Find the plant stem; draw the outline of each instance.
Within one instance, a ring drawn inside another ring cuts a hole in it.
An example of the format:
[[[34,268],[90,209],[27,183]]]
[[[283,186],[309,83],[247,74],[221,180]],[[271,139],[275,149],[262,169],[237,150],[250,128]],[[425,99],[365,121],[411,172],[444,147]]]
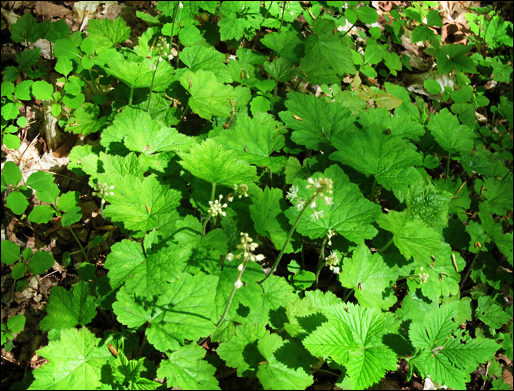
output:
[[[206,228],[207,224],[210,220],[211,216],[209,214],[208,216],[205,220],[203,226],[203,237],[207,236],[206,235]]]
[[[93,77],[91,70],[90,68],[89,70],[89,74],[91,78],[93,86],[94,86],[95,91],[97,95],[100,95],[100,93],[98,89],[94,78]]]
[[[179,122],[177,126],[177,130],[180,131],[180,126],[181,128],[182,123],[187,111],[189,108],[189,103],[188,103],[182,114]]]
[[[351,295],[353,293],[354,289],[349,289],[347,293],[343,299],[341,300],[344,302],[346,302]]]
[[[451,156],[451,151],[448,156],[448,159],[446,171],[446,176],[445,180],[447,180],[448,179],[449,171]]]
[[[299,222],[301,217],[308,206],[316,198],[317,194],[316,193],[304,203],[304,208],[300,212],[297,217],[294,223],[289,232],[282,248],[273,266],[270,271],[266,276],[259,284],[261,284],[269,278],[273,274],[277,267],[291,238]]]
[[[132,86],[130,90],[129,102],[128,104],[129,106],[132,105],[133,93],[134,89]]]
[[[161,53],[159,53],[159,55],[152,78],[151,84],[149,92],[149,95],[147,109],[147,113],[149,113],[150,109],[152,93],[154,82],[157,71],[159,64],[162,60]]]
[[[86,261],[87,262],[89,262],[87,255],[84,248],[81,243],[77,236],[76,235],[72,227],[70,225],[70,231],[74,237],[77,242]]]
[[[464,277],[461,282],[459,289],[461,291],[474,265],[481,251],[481,249],[479,246],[479,250],[472,261]]]
[[[318,262],[315,279],[315,289],[318,289],[319,275],[325,263],[325,254],[324,250],[327,242],[328,242],[328,234],[324,239],[321,246],[320,256],[319,257]]]
[[[374,195],[376,187],[377,182],[376,177],[375,175],[374,177],[370,194],[370,196],[369,200],[372,202],[374,202]]]
[[[381,252],[385,252],[385,251],[393,242],[394,238],[395,237],[391,238],[389,242],[387,242],[385,246],[381,249],[380,250]]]

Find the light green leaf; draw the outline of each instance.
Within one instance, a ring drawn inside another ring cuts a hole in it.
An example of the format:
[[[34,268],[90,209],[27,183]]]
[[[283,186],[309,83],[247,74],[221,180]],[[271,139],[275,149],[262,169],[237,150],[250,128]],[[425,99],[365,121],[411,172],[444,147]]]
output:
[[[53,49],[53,53],[55,57],[62,61],[65,60],[75,60],[76,62],[80,61],[81,55],[80,51],[77,47],[71,40],[67,39],[60,39],[55,42]]]
[[[413,218],[406,212],[401,212],[391,211],[387,214],[384,214],[377,220],[380,227],[393,233],[394,237],[394,243],[407,260],[410,260],[413,256],[415,260],[420,260],[429,265],[433,262],[431,256],[439,253],[442,243],[442,235],[421,221]]]
[[[266,61],[263,65],[264,70],[269,73],[272,78],[279,82],[287,82],[291,80],[294,74],[294,69],[290,67],[293,65],[285,58],[280,57],[276,58],[272,62]]]
[[[51,84],[43,80],[41,80],[33,83],[32,88],[32,92],[34,96],[36,99],[45,100],[53,100],[53,96],[54,90]]]
[[[503,308],[495,302],[491,296],[483,296],[478,298],[478,305],[475,311],[477,318],[483,321],[487,325],[491,328],[491,333],[500,328],[510,320],[511,316],[505,312]]]
[[[31,384],[29,389],[37,390],[46,389],[58,389],[79,390],[100,388],[102,384],[110,381],[109,376],[101,370],[107,363],[108,359],[112,357],[105,344],[101,348],[97,347],[101,339],[96,337],[86,327],[79,330],[70,328],[61,330],[60,339],[56,341],[50,341],[49,345],[38,350],[37,353],[50,361],[34,371],[35,381]]]
[[[6,198],[6,204],[8,208],[12,210],[13,213],[20,215],[24,213],[29,204],[26,197],[19,191],[10,192]]]
[[[15,315],[10,317],[7,322],[7,326],[9,330],[13,333],[18,333],[22,331],[25,325],[26,321],[26,319],[24,315],[20,314],[21,315]]]
[[[27,186],[35,190],[40,191],[45,191],[50,189],[54,179],[52,175],[44,171],[39,171],[30,175],[30,176],[27,180]]]
[[[11,265],[20,259],[20,249],[16,244],[12,242],[7,240],[3,240],[1,243],[1,262],[7,264],[7,265]]]
[[[234,184],[239,184],[252,182],[256,180],[256,169],[243,160],[238,160],[235,152],[226,150],[223,146],[218,144],[213,140],[209,138],[201,144],[193,145],[189,153],[182,155],[182,161],[178,162],[187,170],[190,171],[193,175],[210,183],[224,185],[233,188]]]
[[[365,244],[360,244],[353,253],[352,258],[345,258],[343,264],[339,279],[343,286],[355,290],[354,294],[360,305],[364,307],[371,308],[377,307],[387,311],[397,300],[395,293],[392,288],[399,275],[383,261],[382,257],[379,253],[372,254]]]
[[[196,72],[200,70],[213,72],[218,81],[224,83],[232,83],[232,78],[229,73],[226,64],[224,54],[209,46],[202,46],[196,45],[194,46],[185,47],[180,54],[180,59],[192,72]]]
[[[118,353],[117,359],[112,363],[112,373],[114,381],[120,385],[135,390],[155,390],[162,384],[141,377],[141,372],[145,370],[144,362],[147,358],[143,357],[138,360],[128,360],[121,349]]]
[[[8,184],[15,186],[21,181],[22,177],[20,169],[15,163],[11,161],[10,161],[5,162],[5,163],[1,174],[3,179]]]
[[[446,191],[437,190],[431,185],[422,185],[421,182],[410,187],[405,198],[408,213],[424,222],[429,226],[439,231],[448,225],[448,213],[449,207],[453,194]]]
[[[52,293],[46,309],[48,314],[41,320],[40,325],[41,330],[46,331],[57,329],[62,329],[71,328],[80,325],[85,326],[91,322],[96,315],[96,301],[95,297],[91,296],[88,283],[84,281],[80,281],[72,286],[69,291],[62,287],[56,287],[52,288]]]
[[[432,117],[428,125],[428,128],[440,146],[449,153],[471,154],[476,136],[472,130],[468,126],[460,124],[457,116],[451,114],[446,107],[433,117]]]
[[[229,117],[233,109],[232,105],[235,106],[236,96],[233,87],[223,84],[217,80],[216,76],[211,72],[207,72],[201,69],[196,72],[185,71],[180,80],[180,82],[190,95],[189,102],[191,109],[197,113],[201,117],[209,120],[214,116],[225,118]]]
[[[98,131],[102,128],[106,121],[106,117],[102,117],[98,118],[100,112],[100,108],[92,103],[85,103],[73,112],[73,116],[66,127],[66,131],[70,131],[76,134],[81,134],[85,136]]]
[[[131,29],[126,24],[120,15],[114,21],[107,18],[103,19],[89,19],[88,32],[89,38],[93,41],[96,52],[98,53],[112,47],[116,44],[125,42],[129,38]]]
[[[55,211],[51,206],[47,205],[38,205],[33,207],[33,209],[29,215],[28,214],[28,219],[32,222],[39,224],[43,224],[48,222],[51,220],[55,213]]]
[[[182,346],[176,351],[170,354],[168,360],[163,360],[157,370],[157,376],[160,378],[166,378],[168,388],[180,387],[180,389],[197,390],[217,390],[221,389],[215,376],[216,368],[203,359],[207,351],[196,344]]]
[[[379,16],[377,11],[371,7],[367,6],[361,6],[358,8],[356,8],[357,15],[358,15],[360,20],[364,23],[368,24],[372,24],[378,21]]]
[[[280,112],[279,115],[286,126],[294,130],[290,138],[298,144],[303,145],[310,149],[319,149],[321,144],[330,142],[334,138],[343,131],[348,132],[352,129],[356,129],[355,119],[351,114],[350,110],[335,102],[329,103],[317,98],[313,95],[303,94],[295,92],[288,93],[288,98],[285,103],[288,110]]]
[[[117,300],[113,305],[114,311],[121,323],[131,327],[138,327],[148,321],[151,326],[146,329],[148,340],[158,351],[176,350],[187,340],[195,340],[208,335],[216,329],[211,319],[214,308],[213,293],[219,278],[205,275],[201,273],[195,276],[184,273],[179,278],[164,286],[164,292],[154,301],[149,302],[145,299],[141,299],[127,293],[126,287],[122,287],[116,296]]]
[[[327,205],[324,199],[316,199],[316,212],[323,212],[319,219],[313,218],[313,211],[310,205],[304,205],[308,210],[303,213],[297,228],[298,232],[313,239],[320,238],[328,234],[328,230],[333,230],[352,242],[361,243],[366,239],[372,239],[377,231],[371,224],[380,214],[380,207],[364,198],[358,186],[350,181],[348,177],[338,165],[331,165],[323,174],[317,173],[313,174],[312,178],[317,179],[325,176],[333,181],[333,194],[329,195],[333,198],[331,205]],[[309,184],[306,180],[294,179],[293,188],[298,189],[297,195],[304,200],[310,199],[312,191],[305,188]],[[293,225],[299,213],[297,207],[291,207],[285,213]]]
[[[123,59],[113,58],[107,62],[109,67],[105,69],[109,74],[119,79],[133,89],[138,88],[149,88],[152,86],[153,91],[161,92],[166,90],[173,80],[173,75],[174,71],[170,64],[166,61],[160,62],[158,67],[156,67],[156,60],[146,58],[142,61],[138,62],[133,62]]]
[[[79,222],[82,217],[82,211],[80,207],[79,206],[75,206],[68,209],[68,210],[63,216],[61,222],[62,226],[70,226],[73,224]]]
[[[280,32],[272,32],[264,36],[260,41],[262,44],[275,51],[279,56],[288,60],[295,65],[302,56],[305,47],[295,31],[282,31]]]

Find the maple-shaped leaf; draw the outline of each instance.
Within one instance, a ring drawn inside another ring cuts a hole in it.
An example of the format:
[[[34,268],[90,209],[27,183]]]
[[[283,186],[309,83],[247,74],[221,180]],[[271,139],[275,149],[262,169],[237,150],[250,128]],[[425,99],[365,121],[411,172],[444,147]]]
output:
[[[470,380],[469,369],[492,359],[499,347],[494,340],[484,339],[480,342],[470,338],[467,331],[457,330],[458,326],[451,319],[457,315],[458,309],[458,302],[452,302],[433,309],[421,319],[416,319],[409,327],[409,337],[414,347],[418,350],[418,354],[411,361],[415,368],[419,370],[424,377],[430,376],[433,381],[454,389],[464,389],[466,383]],[[456,330],[454,336],[452,330]]]
[[[313,239],[320,238],[328,234],[329,229],[335,231],[350,241],[361,243],[366,239],[372,239],[377,231],[371,224],[380,214],[380,206],[373,203],[365,198],[357,185],[351,182],[348,177],[338,165],[332,165],[322,173],[313,173],[312,178],[326,177],[333,181],[333,199],[329,206],[324,199],[316,200],[315,212],[322,213],[318,220],[313,216],[314,212],[310,205],[303,205],[309,209],[303,213],[297,227],[298,232]],[[308,180],[294,179],[293,188],[297,190],[297,196],[304,200],[309,199],[312,194],[312,190],[307,189]],[[297,207],[291,207],[285,213],[292,225],[300,212]]]
[[[79,325],[85,326],[91,322],[96,315],[96,299],[90,293],[90,289],[86,281],[81,281],[76,284],[68,291],[64,288],[59,286],[52,288],[52,293],[48,304],[46,308],[47,314],[40,322],[40,330],[46,331],[69,328]]]
[[[385,374],[387,370],[394,370],[397,366],[397,358],[393,351],[382,343],[381,337],[386,331],[386,316],[378,308],[367,309],[348,303],[339,303],[328,307],[323,311],[329,320],[303,340],[303,344],[312,354],[326,358],[330,357],[338,363],[345,366],[350,379],[352,389],[364,389],[379,381]]]
[[[191,172],[194,176],[213,184],[218,184],[232,187],[237,184],[252,182],[256,180],[256,168],[251,166],[245,161],[237,159],[236,152],[227,150],[221,145],[209,138],[201,144],[193,145],[189,153],[181,155],[182,161],[179,162],[185,169]]]
[[[496,303],[494,299],[490,296],[483,296],[478,298],[478,305],[475,311],[477,318],[483,321],[487,325],[491,328],[491,333],[494,330],[498,329],[509,321],[511,317],[500,305]]]
[[[215,367],[203,359],[208,351],[195,344],[180,347],[179,349],[168,355],[168,360],[162,360],[157,371],[158,378],[166,378],[168,388],[177,387],[181,389],[196,390],[219,390],[220,388],[217,380],[214,375],[216,371]]]
[[[113,58],[107,62],[108,66],[104,68],[107,73],[119,79],[129,86],[132,90],[136,88],[151,88],[155,91],[161,92],[166,90],[173,80],[174,70],[168,62],[164,61],[160,62],[157,68],[156,64],[157,60],[153,59],[144,58],[143,61],[136,62],[120,58]]]
[[[406,259],[409,260],[413,257],[424,262],[429,266],[432,262],[432,255],[439,253],[442,243],[442,235],[421,221],[410,216],[408,212],[403,212],[391,211],[387,214],[382,214],[378,220],[379,226],[384,229],[393,233],[393,237],[394,243]]]
[[[263,37],[260,42],[264,45],[273,50],[280,56],[288,60],[294,64],[303,56],[304,48],[304,44],[295,31],[282,31],[280,32],[271,32]]]
[[[139,327],[145,323],[149,323],[146,333],[148,340],[154,347],[160,351],[174,350],[178,348],[187,340],[196,340],[211,334],[215,329],[212,318],[214,307],[214,291],[219,278],[212,276],[208,276],[201,273],[195,276],[183,272],[179,278],[164,286],[163,293],[155,299],[150,300],[129,294],[126,288],[122,287],[116,296],[117,300],[113,305],[113,309],[120,323],[132,328]]]
[[[229,117],[237,102],[237,95],[233,87],[224,84],[218,81],[214,73],[200,69],[195,72],[186,70],[180,78],[180,82],[190,95],[189,104],[192,110],[202,118],[209,120],[214,116],[225,118]]]
[[[483,196],[488,202],[488,206],[491,213],[502,215],[508,213],[508,211],[513,209],[513,177],[512,173],[501,180],[491,177],[484,178],[484,187]]]
[[[347,46],[340,33],[336,28],[334,21],[327,19],[317,18],[313,25],[313,34],[308,37],[305,43],[305,55],[315,60],[321,58],[328,62],[333,70],[339,75],[343,76],[356,73],[355,67],[353,62],[350,48]]]
[[[502,224],[493,218],[491,209],[495,210],[494,207],[490,201],[480,204],[480,209],[479,216],[483,225],[478,227],[478,237],[473,239],[470,244],[470,248],[476,249],[474,243],[479,242],[483,244],[491,238],[497,246],[500,251],[506,256],[511,265],[513,264],[513,255],[514,249],[512,245],[513,232],[509,232],[503,233],[503,228]],[[512,202],[512,196],[511,198],[511,204]],[[475,224],[479,224],[475,222]]]
[[[296,68],[298,77],[305,79],[305,81],[313,85],[320,84],[331,84],[336,83],[340,80],[335,71],[330,68],[328,61],[323,58],[316,57],[315,53],[311,52],[308,56],[304,57],[300,60],[300,68]]]
[[[271,310],[275,311],[281,307],[285,307],[288,303],[296,299],[296,297],[293,293],[292,286],[286,281],[284,277],[280,277],[273,275],[263,282],[261,286],[264,292],[263,297],[263,301],[265,306]]]
[[[213,72],[218,81],[224,83],[232,83],[232,79],[227,68],[225,55],[210,46],[205,46],[195,45],[186,47],[180,52],[180,59],[192,72],[196,72],[200,70]]]
[[[78,110],[73,111],[73,115],[66,126],[66,131],[70,131],[76,134],[81,134],[85,136],[89,134],[94,133],[100,130],[105,123],[107,118],[103,117],[98,118],[100,112],[100,108],[92,103],[84,103],[84,104],[77,109]]]
[[[88,36],[93,41],[96,53],[98,53],[113,46],[118,43],[122,43],[129,38],[131,29],[127,26],[125,21],[121,17],[117,17],[115,20],[105,19],[90,19],[88,23]]]
[[[40,390],[49,389],[90,390],[100,388],[104,384],[111,384],[110,376],[102,370],[112,356],[106,345],[99,348],[98,344],[101,339],[96,337],[86,327],[79,330],[70,328],[61,330],[59,341],[50,341],[49,345],[38,350],[37,353],[50,361],[33,372],[35,379],[28,389]]]
[[[322,309],[316,305],[323,301],[323,306],[338,303],[340,299],[334,295],[335,301],[331,298],[307,295],[307,293],[314,292],[321,292],[317,295],[324,294],[320,291],[306,291],[306,297],[302,299],[288,302],[286,306],[286,312],[287,322],[284,323],[284,328],[290,336],[295,337],[305,336],[311,333],[328,319],[321,313]]]
[[[253,202],[250,208],[250,214],[255,224],[255,230],[261,235],[270,239],[277,249],[281,249],[286,240],[290,225],[283,213],[288,208],[284,199],[282,190],[278,189],[271,189],[267,187],[262,191],[257,191],[259,192],[251,197]],[[299,240],[298,235],[293,235],[292,239],[285,248],[285,253],[290,253],[294,251],[293,246]]]
[[[343,286],[355,290],[354,294],[360,305],[364,307],[371,308],[377,307],[386,310],[396,303],[397,299],[392,287],[399,275],[395,270],[389,267],[383,260],[381,255],[377,253],[372,255],[370,251],[366,245],[361,243],[353,253],[352,258],[345,258],[343,264],[339,279]]]
[[[331,141],[333,137],[345,130],[354,129],[358,130],[354,124],[355,118],[351,115],[351,111],[343,106],[339,103],[333,102],[329,103],[312,95],[298,93],[294,91],[288,94],[285,105],[288,110],[280,112],[279,115],[286,126],[294,130],[290,138],[298,144],[303,145],[310,149],[319,149],[320,144],[327,143]]]
[[[105,268],[109,270],[108,276],[112,289],[115,290],[124,283],[128,293],[135,293],[142,297],[152,297],[161,294],[167,282],[179,276],[185,267],[185,263],[191,254],[191,249],[177,244],[167,243],[155,250],[149,250],[144,254],[141,244],[134,241],[124,240],[113,245],[105,263]]]
[[[264,19],[263,15],[261,13],[261,7],[260,3],[248,2],[226,2],[221,5],[219,9],[224,16],[218,23],[220,30],[220,39],[223,41],[227,41],[231,39],[240,40],[243,36],[248,39],[252,39],[258,29],[259,30]]]
[[[121,113],[117,114],[111,126],[105,129],[102,134],[102,145],[107,146],[112,143],[118,142],[122,142],[128,150],[145,154],[150,155],[157,152],[174,151],[187,151],[193,143],[192,139],[180,133],[176,129],[166,127],[158,121],[155,121],[150,114],[143,110],[126,106]]]
[[[269,334],[259,340],[257,346],[259,351],[266,360],[258,366],[257,377],[261,382],[264,389],[290,390],[294,389],[299,390],[303,390],[313,384],[313,379],[310,373],[310,366],[316,363],[316,358],[309,354],[300,343],[293,341],[285,341],[277,334]]]
[[[373,175],[378,183],[389,190],[407,190],[408,185],[421,181],[421,176],[414,166],[422,163],[421,155],[414,149],[412,144],[397,136],[387,134],[376,128],[366,126],[361,129],[354,127],[337,134],[330,142],[338,151],[331,154],[329,157],[353,168],[367,176]]]
[[[150,176],[146,177],[142,180],[132,175],[127,175],[124,177],[114,176],[107,174],[98,174],[98,181],[101,183],[106,183],[110,186],[114,186],[105,198],[110,204],[106,206],[104,211],[105,215],[111,218],[113,222],[118,222],[123,224],[126,229],[145,232],[155,228],[159,228],[176,220],[176,209],[180,204],[181,194],[180,192],[160,183],[158,179],[154,176]]]
[[[446,151],[452,154],[471,154],[476,136],[472,129],[466,125],[461,125],[456,115],[452,114],[446,107],[431,118],[428,124],[428,128],[438,144]]]
[[[144,362],[147,358],[143,357],[137,360],[128,360],[121,349],[118,353],[117,359],[112,363],[112,372],[113,380],[121,386],[129,389],[138,390],[156,390],[161,384],[140,376],[141,372],[145,370]]]
[[[258,113],[252,118],[246,115],[242,115],[238,116],[236,125],[226,130],[222,130],[219,136],[214,138],[214,141],[222,145],[229,150],[235,150],[237,158],[248,162],[257,166],[264,166],[269,168],[273,171],[279,171],[281,167],[285,164],[285,157],[270,157],[275,152],[279,152],[283,147],[285,143],[285,139],[283,131],[279,130],[279,122],[273,119],[272,115],[265,113]]]

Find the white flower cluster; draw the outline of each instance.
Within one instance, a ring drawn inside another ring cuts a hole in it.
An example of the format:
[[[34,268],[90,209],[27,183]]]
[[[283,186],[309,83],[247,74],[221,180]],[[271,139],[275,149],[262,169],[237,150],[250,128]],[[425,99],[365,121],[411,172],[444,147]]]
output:
[[[325,265],[329,266],[330,270],[334,272],[335,274],[339,274],[340,272],[340,267],[336,265],[340,264],[339,263],[339,259],[337,253],[334,252],[329,256],[325,258],[325,262],[326,261]]]
[[[328,245],[330,246],[332,245],[331,238],[337,234],[336,232],[330,229],[329,230],[327,235],[328,237]]]
[[[252,252],[254,252],[258,246],[258,244],[254,242],[252,238],[246,233],[241,232],[241,244],[237,244],[237,248],[244,251],[236,255],[229,253],[226,258],[228,261],[232,261],[235,258],[244,260],[238,267],[238,270],[242,273],[248,261],[261,261],[265,259],[265,255],[261,254],[256,255]],[[234,285],[239,288],[243,285],[239,277]]]
[[[429,277],[429,274],[425,273],[423,273],[423,267],[420,267],[420,271],[421,271],[418,275],[419,279],[419,283],[421,284],[426,283]]]
[[[333,205],[333,197],[328,197],[334,192],[332,191],[333,185],[333,181],[328,178],[321,178],[317,179],[309,178],[308,181],[309,184],[305,187],[309,190],[314,189],[313,197],[309,198],[312,200],[310,206],[313,211],[311,218],[312,221],[317,220],[323,216],[324,211],[316,211],[315,209],[317,205],[316,200],[318,198],[324,198],[325,204],[328,205]],[[294,203],[298,211],[303,210],[307,201],[302,199],[298,196],[299,186],[292,186],[286,197],[293,203]]]
[[[162,57],[167,58],[170,62],[174,57],[172,53],[170,45],[166,38],[163,36],[157,44],[156,47],[157,50],[162,49],[161,56],[158,61],[162,61]]]
[[[113,190],[115,186],[110,186],[106,183],[97,183],[95,187],[96,187],[97,191],[92,193],[93,197],[98,195],[102,200],[101,199],[102,206],[105,202],[105,197],[108,195],[114,196],[114,192],[109,192],[109,190]]]
[[[227,208],[228,205],[225,203],[226,204],[221,204],[220,200],[221,201],[224,195],[220,195],[218,200],[213,201],[215,202],[209,201],[210,206],[208,210],[208,214],[213,217],[219,215],[226,216],[226,212],[222,210],[224,209],[222,208]]]
[[[244,197],[248,197],[249,196],[248,193],[249,188],[248,187],[246,184],[242,184],[240,185],[234,184],[234,188],[235,194],[231,193],[227,198],[228,201],[231,202],[233,201],[235,195],[237,195],[240,200],[244,195]]]

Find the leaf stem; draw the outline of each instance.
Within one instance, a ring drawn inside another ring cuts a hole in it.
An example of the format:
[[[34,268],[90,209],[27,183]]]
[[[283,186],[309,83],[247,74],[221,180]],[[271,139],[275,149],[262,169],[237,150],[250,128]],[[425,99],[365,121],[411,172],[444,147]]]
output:
[[[473,259],[464,277],[461,282],[459,289],[461,291],[474,265],[474,264],[478,258],[478,257],[481,252],[481,247],[479,247],[479,250]]]
[[[325,263],[325,254],[324,250],[326,245],[328,241],[328,235],[326,235],[322,243],[321,248],[320,254],[317,267],[315,279],[315,289],[318,289],[319,275]]]
[[[445,180],[449,179],[448,178],[450,165],[451,156],[451,152],[449,152],[446,171],[446,176]]]
[[[87,255],[84,248],[81,243],[77,236],[76,235],[73,229],[70,224],[70,226],[69,229],[72,234],[77,242],[86,261],[87,262],[89,262]]]
[[[149,113],[150,109],[152,94],[153,86],[157,71],[159,65],[162,60],[161,53],[159,53],[159,55],[152,78],[151,84],[149,92],[148,103],[146,112]],[[161,49],[162,51],[162,47],[161,45]]]
[[[354,289],[349,289],[347,293],[343,299],[341,300],[344,302],[346,302],[351,295],[354,291]]]
[[[300,212],[297,217],[287,236],[283,246],[273,266],[270,271],[263,280],[258,283],[261,284],[269,278],[273,274],[277,267],[291,238],[299,222],[301,217],[306,209],[307,206],[311,204],[311,202],[317,197],[316,193],[312,196],[305,202],[304,207]]]
[[[181,128],[182,123],[187,111],[189,108],[189,101],[188,103],[182,114],[179,122],[177,126],[177,130],[180,131],[180,126]]]
[[[385,246],[380,249],[381,252],[385,252],[386,249],[393,243],[394,237],[393,235],[393,238],[390,239],[389,242],[387,242]]]
[[[376,187],[377,182],[376,177],[375,175],[374,177],[370,194],[370,196],[369,200],[372,202],[374,202],[374,195]]]

